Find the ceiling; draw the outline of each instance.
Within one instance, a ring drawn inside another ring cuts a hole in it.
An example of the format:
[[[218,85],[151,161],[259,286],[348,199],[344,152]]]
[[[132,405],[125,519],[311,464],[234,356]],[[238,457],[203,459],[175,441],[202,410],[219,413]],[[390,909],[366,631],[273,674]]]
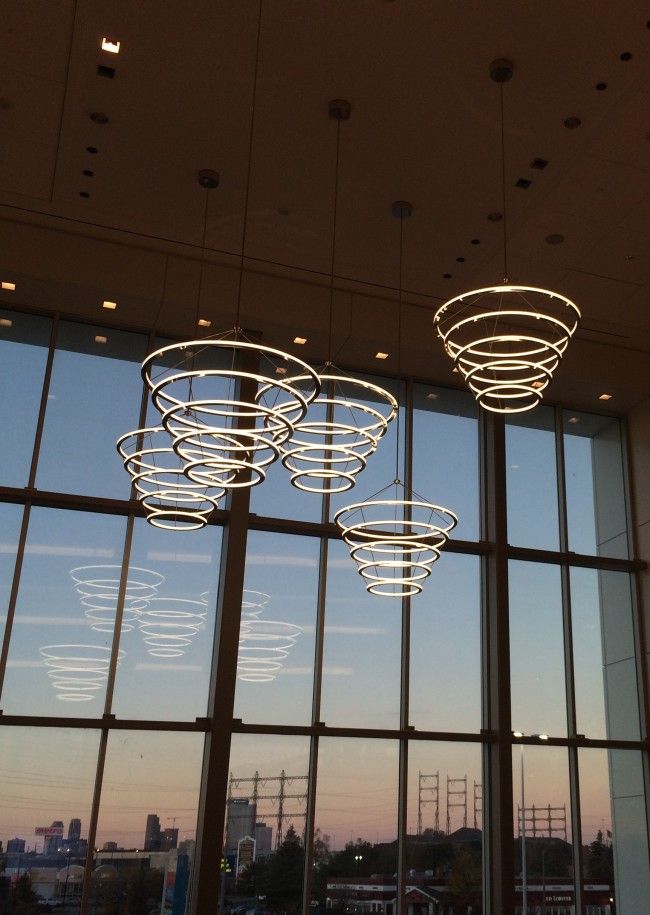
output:
[[[489,62],[500,56],[514,60],[515,78],[504,85],[507,225],[510,279],[550,287],[575,299],[585,319],[547,396],[576,406],[624,412],[650,392],[650,7],[636,0],[535,3],[518,0],[320,0],[263,0],[257,58],[258,0],[111,0],[0,0],[0,278],[16,282],[16,291],[0,293],[2,304],[80,315],[102,323],[193,336],[197,314],[212,320],[211,332],[232,327],[236,311],[242,243],[245,249],[240,321],[273,345],[291,348],[295,334],[309,338],[300,355],[322,361],[327,353],[337,122],[328,117],[328,100],[349,99],[353,116],[341,125],[335,251],[334,350],[341,365],[396,373],[400,222],[390,214],[393,200],[410,200],[414,215],[404,223],[404,309],[401,366],[421,378],[458,385],[432,327],[432,311],[449,296],[502,278],[502,223],[487,216],[501,211],[499,89],[488,77]],[[205,275],[197,307],[205,196],[208,207]],[[220,172],[219,188],[205,192],[196,181],[201,167]],[[121,42],[119,55],[100,50],[102,37]],[[104,298],[119,303],[114,313],[100,308]],[[615,395],[605,406],[596,399],[604,390]],[[377,349],[390,353],[383,363],[374,358]],[[567,118],[580,119],[580,127],[564,126]]]

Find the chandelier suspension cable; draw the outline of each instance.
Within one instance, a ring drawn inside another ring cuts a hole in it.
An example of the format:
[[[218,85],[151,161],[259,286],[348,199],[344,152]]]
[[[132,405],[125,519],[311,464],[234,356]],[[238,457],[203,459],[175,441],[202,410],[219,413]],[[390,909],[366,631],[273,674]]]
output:
[[[248,149],[248,156],[244,203],[239,274],[234,328],[236,333],[241,332],[240,321],[246,242],[247,238],[250,194],[252,171],[254,136],[255,120],[257,101],[259,67],[260,55],[263,0],[259,0],[253,83]]]
[[[398,283],[398,318],[397,341],[397,369],[398,385],[401,385],[401,359],[402,337],[402,316],[403,294],[403,236],[404,218],[399,218],[399,260]],[[400,433],[401,431],[401,411],[398,404],[396,420],[396,458],[395,481],[399,480]]]
[[[507,255],[507,209],[506,186],[505,142],[504,94],[503,91],[503,82],[499,83],[500,99],[500,122],[501,164],[502,202],[502,222],[503,256],[503,279],[505,285],[509,282],[508,264]]]
[[[332,366],[333,326],[334,295],[335,275],[336,242],[337,232],[338,198],[340,163],[340,146],[341,118],[336,118],[336,149],[333,196],[332,240],[330,266],[329,312],[327,360],[325,365]]]

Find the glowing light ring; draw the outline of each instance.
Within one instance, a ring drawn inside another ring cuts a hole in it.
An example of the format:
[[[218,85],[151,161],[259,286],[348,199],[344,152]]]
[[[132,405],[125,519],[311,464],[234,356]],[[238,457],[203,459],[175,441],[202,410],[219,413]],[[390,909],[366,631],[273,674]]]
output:
[[[451,531],[457,524],[457,516],[448,509],[420,500],[377,499],[344,507],[335,514],[335,521],[366,584],[366,588],[370,593],[382,596],[412,596],[422,591],[422,583],[429,575],[434,562],[438,559]],[[402,512],[406,517],[389,517]]]
[[[504,413],[524,412],[537,406],[577,328],[581,315],[576,304],[561,294],[537,287],[504,284],[470,291],[451,299],[438,309],[433,320],[446,351],[462,374],[480,405],[491,412]],[[501,306],[496,309],[493,304],[495,295],[500,296]]]
[[[264,610],[270,600],[270,595],[263,592],[256,591],[249,589],[243,589],[241,609],[241,616],[243,620],[254,619],[258,617]]]
[[[320,391],[320,381],[315,372],[303,361],[279,350],[234,338],[198,340],[164,347],[149,355],[142,364],[142,376],[150,390],[153,403],[161,412],[163,424],[173,437],[175,450],[187,464],[186,473],[189,479],[218,486],[253,486],[265,479],[265,468],[279,457],[279,445],[290,437],[295,423],[304,418],[308,407]],[[219,355],[255,359],[259,365],[254,371],[232,366],[223,368],[196,367],[197,357],[213,351]],[[256,385],[255,397],[250,401],[237,399],[239,387],[246,383]],[[178,364],[172,368],[162,365],[154,378],[156,362],[168,362],[170,358]],[[267,362],[271,367],[269,375],[259,366]],[[275,371],[280,365],[286,372],[277,376]],[[296,378],[300,378],[300,387],[295,384]]]
[[[287,622],[250,618],[242,620],[240,631],[239,647],[237,663],[237,678],[246,682],[269,682],[274,680],[302,631],[301,627]]]
[[[320,395],[312,402],[312,409],[317,406],[331,415],[332,419],[312,420],[308,419],[296,423],[292,436],[280,446],[283,464],[291,474],[291,483],[300,490],[317,493],[333,493],[347,491],[355,485],[357,475],[365,468],[368,459],[375,451],[389,424],[397,414],[398,404],[393,395],[379,386],[363,380],[335,374],[320,374],[321,384],[334,387],[334,396]],[[384,412],[359,400],[364,393],[384,402]],[[338,397],[336,389],[344,386],[356,392],[354,397],[347,397],[342,389]]]
[[[112,634],[114,629],[117,610],[121,572],[120,565],[101,565],[77,567],[69,571],[87,619],[93,630]],[[148,606],[149,602],[157,593],[157,589],[164,581],[164,576],[151,570],[131,566],[126,583],[123,606],[121,632],[125,633],[132,630],[140,612]],[[114,573],[113,577],[108,577],[110,571]]]
[[[57,691],[56,698],[61,701],[89,701],[95,698],[95,694],[102,689],[107,678],[110,665],[111,649],[101,646],[77,644],[43,645],[40,652],[53,688]],[[118,653],[118,665],[125,655],[121,649]]]
[[[165,427],[157,426],[132,431],[122,436],[117,443],[117,448],[143,507],[147,521],[156,527],[168,530],[191,530],[203,528],[225,492],[224,488],[209,490],[206,485],[188,479],[184,471],[184,466],[172,446],[172,441]]]
[[[149,654],[156,657],[170,658],[182,656],[197,634],[204,626],[207,617],[206,602],[188,599],[155,597],[150,603],[149,608],[140,614],[139,627]]]

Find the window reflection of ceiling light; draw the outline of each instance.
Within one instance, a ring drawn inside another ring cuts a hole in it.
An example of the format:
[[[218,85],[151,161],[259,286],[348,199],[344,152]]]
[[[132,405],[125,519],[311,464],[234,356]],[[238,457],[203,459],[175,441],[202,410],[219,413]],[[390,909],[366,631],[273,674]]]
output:
[[[429,392],[428,394],[427,392],[426,398],[430,400],[437,400],[439,396],[437,393],[433,392]]]
[[[102,307],[108,310],[115,310],[117,307],[117,303],[112,301],[107,300],[103,300]]]
[[[210,327],[212,322],[211,320],[203,318],[198,319],[198,326],[203,327]]]
[[[579,421],[578,417],[574,416],[573,416],[569,418],[568,422],[572,424],[577,424]]]
[[[389,354],[384,352],[378,351],[375,356],[375,358],[382,360],[383,360],[387,359]]]
[[[100,343],[103,344],[107,343],[107,337],[103,335],[95,335],[94,340],[96,343]]]
[[[111,53],[116,54],[120,52],[121,41],[112,41],[107,38],[102,38],[101,45],[101,50]]]
[[[613,395],[608,393],[602,393],[599,397],[598,399],[602,401],[607,401],[611,399]]]
[[[9,281],[2,281],[1,286],[2,290],[7,291],[15,291],[16,287],[16,283]]]
[[[296,336],[293,341],[295,344],[302,345],[306,344],[307,340],[307,338]]]
[[[5,327],[11,327],[13,323],[11,319],[5,318],[0,318],[0,326]]]

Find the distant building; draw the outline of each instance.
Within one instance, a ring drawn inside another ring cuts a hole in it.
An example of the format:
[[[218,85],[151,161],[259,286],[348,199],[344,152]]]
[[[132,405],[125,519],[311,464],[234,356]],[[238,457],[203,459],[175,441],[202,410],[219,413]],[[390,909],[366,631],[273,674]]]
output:
[[[164,851],[168,851],[172,849],[176,849],[178,844],[178,828],[167,828],[162,831],[161,836],[160,850]]]
[[[272,851],[272,828],[263,822],[256,822],[255,825],[254,837],[256,842],[256,853],[258,857],[264,857],[269,855]]]
[[[150,813],[147,817],[144,842],[144,851],[161,851],[161,836],[160,821],[158,815]]]
[[[43,855],[56,855],[63,844],[63,831],[64,825],[62,821],[53,821],[50,828],[60,830],[59,834],[44,837]]]
[[[67,839],[67,843],[77,843],[81,837],[81,820],[78,818],[74,818],[70,820],[68,831]]]
[[[7,854],[21,854],[25,852],[26,840],[19,838],[14,838],[7,841]]]
[[[103,844],[102,850],[111,852],[118,850],[118,843],[112,841],[108,841]]]
[[[230,798],[227,803],[226,846],[226,852],[236,852],[240,840],[248,836],[254,836],[256,819],[256,805],[247,798]]]

